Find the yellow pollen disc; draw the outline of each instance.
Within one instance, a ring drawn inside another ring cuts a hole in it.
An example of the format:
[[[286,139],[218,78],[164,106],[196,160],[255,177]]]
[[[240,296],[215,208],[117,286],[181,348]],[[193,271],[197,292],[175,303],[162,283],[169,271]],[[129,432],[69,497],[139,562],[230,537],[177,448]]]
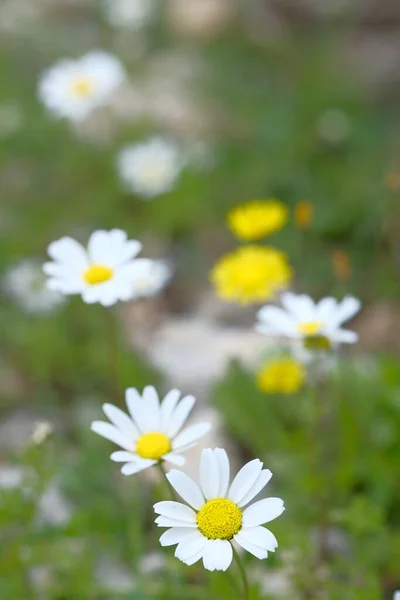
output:
[[[111,279],[113,275],[113,270],[107,266],[101,265],[92,265],[85,271],[83,276],[86,282],[91,285],[102,283]]]
[[[165,434],[157,432],[150,432],[140,436],[136,443],[136,452],[140,457],[148,459],[160,460],[162,456],[171,451],[171,441]]]
[[[312,322],[307,322],[299,324],[298,327],[298,331],[306,336],[316,336],[320,331],[323,325],[323,322],[319,321],[310,321]]]
[[[224,498],[217,498],[207,501],[204,506],[200,509],[197,515],[197,524],[200,531],[203,535],[209,539],[218,539],[229,540],[240,531],[242,524],[242,512],[235,503],[228,499]]]
[[[74,96],[80,98],[84,98],[88,96],[92,93],[94,89],[94,85],[93,81],[89,78],[85,77],[81,77],[72,82],[71,87],[71,91]]]

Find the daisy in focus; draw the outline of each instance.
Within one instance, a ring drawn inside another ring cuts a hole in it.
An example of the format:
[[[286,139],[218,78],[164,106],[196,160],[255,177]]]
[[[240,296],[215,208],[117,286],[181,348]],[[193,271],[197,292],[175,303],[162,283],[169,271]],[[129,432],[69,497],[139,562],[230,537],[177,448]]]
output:
[[[133,288],[132,299],[140,298],[151,297],[157,294],[163,289],[170,279],[172,275],[172,270],[166,262],[161,260],[143,259],[137,259],[132,284]]]
[[[263,392],[268,393],[293,394],[299,391],[304,384],[306,377],[306,370],[301,362],[288,356],[282,356],[269,359],[262,365],[257,374],[257,387]]]
[[[245,241],[256,241],[282,229],[287,222],[288,218],[288,209],[284,203],[276,199],[269,199],[267,200],[256,200],[236,207],[229,212],[227,219],[229,227],[238,239]]]
[[[146,142],[135,145],[128,145],[120,151],[117,157],[117,169],[120,177],[128,191],[136,194],[143,199],[150,199],[169,192],[176,184],[184,164],[183,158],[178,147],[174,142],[158,137],[154,137]]]
[[[356,315],[360,311],[361,304],[359,300],[351,296],[347,296],[340,302],[332,297],[327,297],[316,303],[307,295],[297,295],[286,291],[281,298],[282,308],[273,306],[265,306],[258,311],[256,328],[259,332],[267,335],[282,336],[290,339],[302,341],[305,348],[309,350],[327,350],[341,343],[354,343],[358,340],[358,336],[355,332],[341,328],[344,323]]]
[[[133,30],[138,30],[149,24],[156,8],[155,0],[104,0],[104,9],[105,15],[109,23],[114,27],[129,28]]]
[[[50,277],[47,282],[48,289],[67,295],[80,294],[84,302],[91,304],[97,302],[105,306],[110,306],[119,301],[128,301],[134,297],[134,283],[137,266],[137,261],[133,259],[140,251],[142,246],[140,242],[127,239],[127,234],[121,230],[116,229],[109,231],[98,230],[90,236],[87,248],[83,247],[80,243],[70,237],[64,237],[51,243],[48,248],[48,254],[54,260],[43,265],[43,272]]]
[[[41,262],[34,259],[26,259],[17,264],[9,269],[4,276],[3,281],[3,288],[6,294],[15,301],[20,308],[27,313],[36,314],[49,314],[57,310],[61,305],[65,303],[65,297],[59,291],[48,289],[46,285],[46,279],[43,273]]]
[[[196,445],[199,439],[211,429],[211,425],[205,422],[194,424],[182,430],[183,426],[187,419],[195,403],[195,398],[189,395],[180,399],[181,391],[174,389],[169,392],[160,403],[157,392],[153,386],[146,386],[141,396],[135,388],[126,389],[126,402],[129,415],[117,407],[111,404],[103,404],[103,411],[111,422],[94,421],[91,426],[92,431],[115,443],[124,450],[111,453],[112,461],[127,463],[122,466],[121,471],[124,475],[134,474],[163,461],[167,461],[178,466],[182,466],[186,462],[181,453]]]
[[[57,117],[64,117],[73,121],[79,121],[84,119],[97,108],[105,104],[117,88],[125,80],[125,71],[119,60],[110,54],[100,51],[94,51],[78,59],[66,59],[62,60],[43,73],[39,81],[38,92],[39,98],[49,111]]]
[[[269,552],[274,552],[278,544],[274,535],[267,529],[261,526],[281,515],[284,510],[284,502],[279,498],[269,498],[256,502],[245,508],[267,484],[272,476],[271,470],[263,469],[263,464],[258,458],[246,464],[238,473],[230,485],[230,465],[225,449],[204,449],[201,454],[199,473],[200,486],[182,471],[171,470],[167,475],[170,484],[186,503],[163,501],[154,505],[155,512],[159,515],[155,521],[159,527],[170,528],[159,538],[162,546],[177,545],[175,556],[187,565],[192,565],[202,558],[204,568],[211,571],[218,570],[226,571],[232,562],[233,555],[232,542],[234,541],[259,559],[266,559]]]
[[[255,245],[249,245],[240,247],[222,257],[213,268],[210,276],[218,296],[225,300],[242,304],[254,302],[261,302],[273,298],[276,293],[287,287],[292,277],[292,269],[288,263],[286,254],[274,248]]]

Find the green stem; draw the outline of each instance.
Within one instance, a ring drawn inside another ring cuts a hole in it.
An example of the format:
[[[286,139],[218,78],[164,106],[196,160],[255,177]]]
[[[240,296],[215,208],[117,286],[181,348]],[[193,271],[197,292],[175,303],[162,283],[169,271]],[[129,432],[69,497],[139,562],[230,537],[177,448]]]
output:
[[[168,494],[171,500],[175,501],[176,500],[176,496],[174,488],[172,486],[166,476],[165,470],[164,470],[162,462],[158,462],[156,466],[161,476],[165,488],[168,489]]]
[[[239,554],[238,553],[236,549],[232,546],[233,550],[233,554],[236,562],[238,566],[241,576],[243,584],[243,600],[249,600],[249,584],[245,568]]]

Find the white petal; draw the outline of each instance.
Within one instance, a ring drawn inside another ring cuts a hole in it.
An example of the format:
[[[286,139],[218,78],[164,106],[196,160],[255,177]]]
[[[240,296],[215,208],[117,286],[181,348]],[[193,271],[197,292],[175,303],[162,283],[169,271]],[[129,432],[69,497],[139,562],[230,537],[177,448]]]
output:
[[[173,451],[162,456],[163,460],[171,463],[177,466],[182,466],[184,465],[186,461],[184,457],[182,455],[173,453]]]
[[[341,324],[355,316],[356,313],[358,313],[361,307],[361,302],[357,298],[350,296],[346,296],[338,306],[336,313],[334,316],[334,323],[337,325],[341,325]]]
[[[331,321],[332,317],[336,312],[337,308],[337,300],[332,297],[327,297],[319,301],[317,305],[317,320],[327,324]]]
[[[219,468],[217,460],[212,449],[204,449],[201,454],[200,463],[200,484],[202,492],[207,500],[218,497],[220,484],[219,475]]]
[[[216,570],[225,571],[230,565],[232,561],[233,555],[232,547],[229,541],[217,539],[218,540],[208,540],[203,552],[203,564],[206,569],[212,571]]]
[[[225,450],[217,447],[214,451],[214,456],[218,465],[219,477],[219,486],[218,497],[226,497],[227,492],[229,483],[230,475],[230,464],[228,456]]]
[[[83,271],[88,265],[87,253],[82,245],[71,237],[64,237],[51,243],[48,247],[48,253],[51,258],[57,262],[74,266],[78,270]]]
[[[183,398],[179,403],[172,415],[170,420],[170,424],[168,428],[167,435],[171,438],[175,437],[187,419],[194,405],[196,400],[194,397],[189,395]]]
[[[183,521],[162,516],[158,516],[155,520],[155,522],[158,526],[159,527],[185,527],[196,528],[197,530],[197,523],[190,523]]]
[[[167,432],[170,424],[170,420],[172,415],[179,400],[181,393],[178,389],[171,389],[166,395],[162,401],[160,410],[161,414],[161,432]]]
[[[296,322],[301,321],[308,321],[315,320],[316,316],[316,306],[313,300],[308,295],[302,294],[298,295],[290,292],[284,292],[281,297],[281,301],[282,305],[295,320]]]
[[[162,501],[154,504],[154,511],[162,516],[179,521],[189,523],[196,523],[196,515],[194,511],[189,507],[181,503],[172,501]]]
[[[127,234],[121,230],[117,230],[107,231],[99,230],[92,233],[88,243],[88,253],[92,263],[114,267],[121,263],[120,259],[123,254],[124,248],[127,238]]]
[[[207,433],[211,430],[211,423],[197,423],[199,424],[194,424],[186,428],[177,435],[174,439],[172,443],[173,449],[180,451],[182,447],[184,447],[196,441]]]
[[[160,431],[161,426],[160,409],[159,400],[158,395],[156,389],[152,386],[146,386],[143,391],[142,398],[144,417],[146,421],[146,425],[147,431],[151,431],[155,432]]]
[[[104,412],[111,422],[124,433],[127,437],[132,438],[133,442],[139,435],[138,430],[132,420],[119,408],[111,404],[107,403],[102,406]]]
[[[261,548],[268,551],[274,552],[278,546],[278,542],[272,532],[264,527],[258,526],[250,528],[243,527],[240,531],[241,537],[246,540],[253,545]]]
[[[334,341],[340,343],[356,343],[358,340],[358,334],[352,331],[343,329],[338,329],[331,333],[328,332],[329,337]]]
[[[207,543],[207,539],[197,530],[191,530],[194,532],[187,539],[179,543],[175,551],[175,556],[184,563],[192,557],[192,556],[196,555],[203,550]]]
[[[189,558],[187,560],[183,561],[187,566],[191,566],[203,558],[204,546],[201,550]],[[205,537],[205,542],[207,541]]]
[[[156,464],[157,461],[149,459],[145,459],[139,458],[134,462],[123,465],[121,469],[121,473],[125,475],[129,475],[137,473]]]
[[[146,419],[145,419],[143,403],[140,395],[138,391],[134,388],[128,388],[125,393],[126,401],[127,406],[132,418],[136,424],[141,433],[145,433],[147,431],[146,426]]]
[[[160,538],[160,543],[162,547],[175,545],[188,539],[193,533],[193,528],[177,527],[173,527],[162,534]]]
[[[265,306],[258,311],[257,316],[259,322],[257,329],[262,332],[265,326],[270,334],[291,336],[296,328],[296,324],[292,317],[289,316],[283,309],[273,306]]]
[[[131,440],[126,436],[118,429],[114,426],[109,423],[104,422],[100,421],[94,421],[91,425],[91,430],[105,438],[115,443],[120,446],[126,450],[131,451],[133,448],[132,440]]]
[[[171,470],[166,476],[171,485],[186,503],[198,510],[204,505],[204,498],[198,485],[187,475],[181,471]]]
[[[272,471],[266,469],[261,471],[261,472],[253,485],[247,493],[238,504],[239,507],[243,507],[255,498],[260,492],[268,483],[272,476]]]
[[[268,555],[268,551],[265,549],[255,545],[248,541],[243,534],[243,529],[234,536],[235,541],[247,551],[249,552],[259,559],[265,559]]]
[[[263,464],[259,459],[254,459],[242,467],[234,479],[229,490],[228,498],[237,504],[245,497],[255,483],[262,470]]]
[[[135,462],[139,457],[135,454],[131,452],[123,451],[116,451],[111,454],[110,459],[114,461],[115,462]]]
[[[285,509],[283,499],[271,497],[271,498],[264,499],[257,502],[246,509],[243,513],[243,527],[252,527],[269,522],[282,514]]]

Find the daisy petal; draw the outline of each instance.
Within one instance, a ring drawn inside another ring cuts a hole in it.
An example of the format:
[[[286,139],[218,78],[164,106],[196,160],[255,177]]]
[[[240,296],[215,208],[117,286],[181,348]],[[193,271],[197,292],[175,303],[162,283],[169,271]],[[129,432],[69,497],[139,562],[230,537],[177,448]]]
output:
[[[197,523],[190,523],[183,521],[162,516],[158,516],[155,520],[155,524],[156,523],[158,527],[177,527],[196,528],[197,530]]]
[[[83,246],[73,238],[65,236],[65,237],[51,243],[48,247],[48,253],[51,258],[57,262],[71,264],[77,269],[81,269],[82,270],[86,268],[88,264],[87,254]]]
[[[255,483],[262,470],[263,464],[259,459],[254,459],[242,467],[234,479],[229,490],[228,498],[237,504],[245,497]]]
[[[265,329],[271,334],[291,336],[296,327],[294,320],[281,308],[268,305],[260,309],[257,314],[258,321],[259,321],[257,329],[261,331]]]
[[[189,507],[181,503],[172,501],[162,501],[154,504],[154,511],[162,516],[179,521],[189,523],[196,523],[196,515],[194,511]]]
[[[283,499],[271,497],[258,501],[246,509],[243,513],[243,527],[252,527],[266,523],[267,523],[281,515],[285,509]]]
[[[203,556],[204,548],[201,549],[201,550],[186,560],[181,562],[184,562],[187,566],[191,566],[200,560]],[[400,596],[399,599],[400,600]]]
[[[133,446],[132,441],[119,430],[115,426],[105,422],[99,421],[94,421],[91,425],[91,430],[96,433],[120,446],[126,450],[131,451]]]
[[[134,388],[128,388],[125,394],[127,407],[132,418],[136,424],[141,433],[148,431],[146,427],[146,420],[144,415],[144,411],[142,399],[138,391]]]
[[[114,461],[115,462],[135,462],[139,457],[135,454],[130,452],[122,451],[116,451],[111,454],[110,459]]]
[[[247,539],[243,534],[243,530],[242,530],[234,536],[235,541],[243,548],[247,551],[252,554],[256,557],[261,560],[267,558],[269,552],[263,548],[262,548],[251,543]]]
[[[230,542],[225,540],[215,539],[217,540],[208,540],[203,551],[203,564],[206,569],[212,571],[216,570],[225,571],[231,564],[233,556],[233,551]]]
[[[321,300],[317,305],[317,320],[324,322],[330,322],[331,318],[336,313],[337,307],[337,300],[332,297],[326,297]]]
[[[265,528],[260,526],[249,528],[244,527],[240,530],[241,538],[245,540],[253,545],[268,551],[274,552],[278,546],[278,542],[272,532]]]
[[[214,451],[214,456],[216,460],[218,465],[219,477],[219,486],[218,497],[225,497],[227,492],[230,476],[230,465],[228,456],[225,450],[217,447]]]
[[[200,484],[202,492],[207,500],[218,497],[220,484],[219,479],[219,469],[217,460],[212,449],[204,449],[201,454],[200,463]]]
[[[124,465],[121,469],[121,473],[125,475],[129,475],[137,473],[156,464],[158,462],[154,460],[138,458],[135,462],[128,463]]]
[[[176,437],[173,441],[172,445],[174,449],[179,450],[183,447],[196,441],[210,431],[211,427],[211,423],[199,423],[190,426],[186,428],[180,433]]]
[[[204,498],[197,484],[187,475],[181,471],[171,470],[166,476],[168,480],[175,490],[181,497],[186,502],[195,509],[199,510],[204,505]]]
[[[207,539],[197,530],[191,530],[194,532],[186,540],[179,543],[175,551],[175,556],[180,560],[184,562],[189,559],[203,550],[207,543]]]
[[[111,422],[127,436],[134,440],[140,435],[135,425],[131,419],[119,408],[111,404],[107,403],[102,406],[104,412]]]
[[[161,413],[161,431],[165,433],[168,429],[170,424],[170,419],[175,409],[181,395],[181,392],[177,389],[171,389],[166,395],[161,403],[160,411]]]
[[[160,409],[158,394],[153,386],[146,386],[143,391],[142,398],[144,399],[142,400],[144,411],[144,417],[146,421],[146,425],[147,431],[160,431],[161,426]]]
[[[328,335],[336,342],[341,343],[356,343],[358,340],[358,335],[356,332],[348,330],[342,329],[338,329]]]
[[[171,416],[170,423],[168,428],[167,435],[171,438],[175,437],[187,419],[195,403],[196,399],[190,395],[183,398],[179,403],[177,407]]]
[[[310,321],[315,319],[316,306],[313,300],[308,295],[302,294],[298,295],[290,292],[286,292],[282,294],[281,299],[282,306],[287,310],[296,321]]]
[[[193,528],[177,527],[173,527],[162,534],[159,541],[160,541],[161,546],[170,546],[175,545],[186,540],[193,532]]]
[[[261,471],[261,472],[253,485],[239,503],[237,503],[239,507],[243,507],[256,497],[260,492],[268,483],[272,476],[272,471],[266,469]]]
[[[350,296],[346,296],[338,306],[336,313],[334,317],[335,324],[338,326],[355,316],[356,313],[358,313],[361,307],[361,302],[357,298]]]
[[[162,456],[162,459],[175,465],[176,466],[182,466],[184,465],[186,461],[184,457],[179,454],[176,454],[171,452]]]

